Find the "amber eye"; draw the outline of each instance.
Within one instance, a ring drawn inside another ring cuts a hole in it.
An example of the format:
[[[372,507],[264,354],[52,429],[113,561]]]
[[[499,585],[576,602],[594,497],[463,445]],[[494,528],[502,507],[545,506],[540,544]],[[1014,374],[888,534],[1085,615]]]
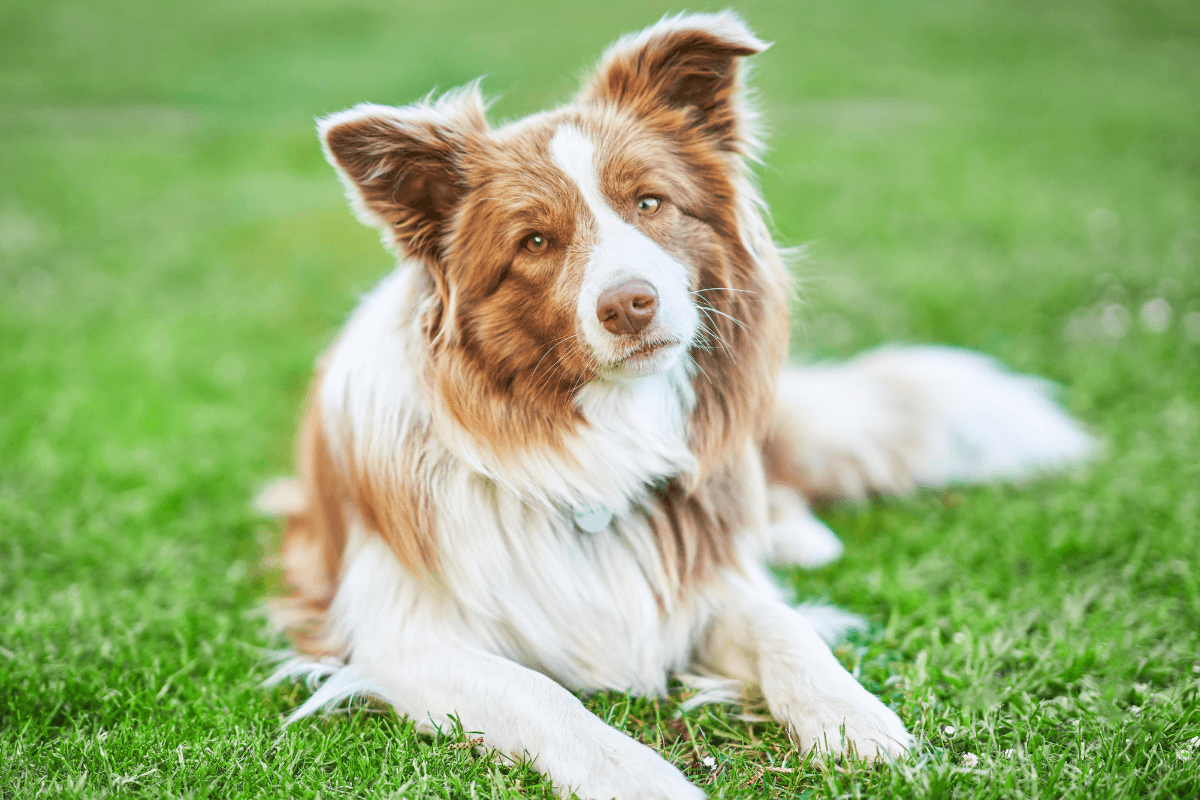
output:
[[[647,195],[638,199],[637,204],[638,213],[644,216],[649,216],[655,214],[660,208],[662,203],[661,199],[655,196]]]
[[[533,254],[540,254],[545,252],[549,246],[549,242],[547,238],[540,234],[536,233],[528,236],[524,239],[523,244],[524,249]]]

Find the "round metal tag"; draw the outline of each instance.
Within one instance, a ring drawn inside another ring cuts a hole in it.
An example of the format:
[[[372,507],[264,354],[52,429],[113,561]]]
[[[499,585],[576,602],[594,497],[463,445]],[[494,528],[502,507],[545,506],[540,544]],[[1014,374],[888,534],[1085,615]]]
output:
[[[614,515],[612,511],[604,507],[587,507],[574,511],[574,520],[577,526],[582,530],[589,533],[597,533],[606,529],[611,522]]]

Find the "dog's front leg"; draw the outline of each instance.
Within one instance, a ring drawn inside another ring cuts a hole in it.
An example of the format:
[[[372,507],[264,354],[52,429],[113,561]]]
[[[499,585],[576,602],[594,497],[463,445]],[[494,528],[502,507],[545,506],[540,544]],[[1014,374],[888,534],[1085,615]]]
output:
[[[912,739],[901,720],[877,698],[868,692],[846,671],[801,612],[781,602],[765,599],[750,600],[725,610],[712,621],[700,658],[702,664],[715,672],[758,685],[773,716],[786,727],[800,749],[839,753],[851,750],[870,761],[883,757],[899,758],[911,745]]]
[[[408,653],[388,670],[381,683],[392,703],[428,729],[431,723],[448,730],[453,714],[465,730],[482,733],[485,745],[518,758],[530,757],[538,770],[549,777],[560,796],[575,794],[584,800],[624,800],[628,798],[703,798],[704,793],[685,779],[681,772],[648,747],[609,726],[585,708],[575,696],[548,677],[498,656],[463,648],[440,648]],[[378,680],[380,669],[370,669]]]

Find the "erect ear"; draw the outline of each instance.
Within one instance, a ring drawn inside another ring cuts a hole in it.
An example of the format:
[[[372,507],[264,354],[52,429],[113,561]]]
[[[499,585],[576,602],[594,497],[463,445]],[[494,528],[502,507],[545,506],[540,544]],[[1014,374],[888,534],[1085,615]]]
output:
[[[588,82],[579,99],[583,102],[612,102],[651,116],[664,105],[689,110],[693,124],[728,148],[738,150],[747,134],[742,125],[746,120],[739,101],[738,58],[764,51],[769,45],[756,37],[735,13],[727,11],[717,14],[693,14],[668,17],[639,33],[623,37],[606,51],[595,74]]]
[[[318,130],[328,161],[335,167],[357,216],[366,224],[393,231],[394,241],[410,256],[435,259],[440,255],[446,224],[466,188],[459,159],[472,137],[486,133],[485,107],[475,83],[434,100],[401,107],[390,107],[364,103],[320,120]]]

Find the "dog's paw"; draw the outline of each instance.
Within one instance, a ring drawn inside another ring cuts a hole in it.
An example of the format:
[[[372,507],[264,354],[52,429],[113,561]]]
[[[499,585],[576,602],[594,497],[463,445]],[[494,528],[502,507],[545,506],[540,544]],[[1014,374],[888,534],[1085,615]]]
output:
[[[877,760],[898,759],[912,749],[912,737],[898,716],[878,699],[864,692],[864,696],[846,703],[845,698],[813,710],[788,724],[788,731],[802,752],[815,751],[825,753],[851,753],[870,762]]]
[[[913,739],[898,716],[882,702],[855,683],[854,688],[858,690],[824,698],[819,702],[807,702],[802,712],[789,715],[788,724],[789,733],[801,751],[805,752],[814,749],[821,753],[845,754],[852,753],[868,761],[899,759],[913,747]]]
[[[851,753],[867,761],[899,759],[912,748],[912,738],[899,718],[881,702],[872,698],[877,707],[844,710],[844,715],[817,713],[791,725],[789,731],[803,753],[815,748],[817,752],[839,754]]]

